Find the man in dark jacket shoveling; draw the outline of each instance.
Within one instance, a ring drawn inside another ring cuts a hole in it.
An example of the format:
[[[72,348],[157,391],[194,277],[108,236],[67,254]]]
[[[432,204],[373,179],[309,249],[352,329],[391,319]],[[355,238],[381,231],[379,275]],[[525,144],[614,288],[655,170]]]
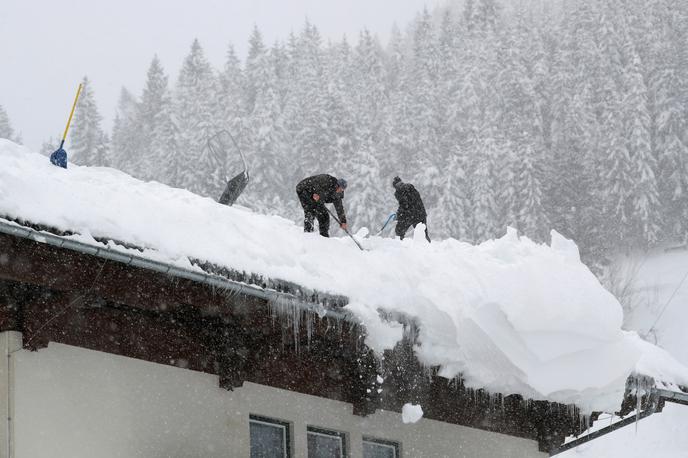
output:
[[[347,229],[346,217],[342,201],[347,183],[343,178],[337,178],[327,174],[321,174],[306,178],[297,184],[296,191],[300,202],[304,210],[304,232],[314,232],[313,222],[317,217],[320,235],[325,237],[329,237],[330,216],[325,204],[328,203],[333,203],[335,207],[341,227],[345,230]]]
[[[422,223],[426,226],[425,233],[426,238],[430,243],[427,227],[427,216],[425,208],[419,193],[412,184],[403,182],[400,177],[395,176],[392,183],[395,190],[395,197],[399,204],[396,215],[397,223],[395,231],[402,241],[406,232],[411,225],[415,228],[417,224]]]

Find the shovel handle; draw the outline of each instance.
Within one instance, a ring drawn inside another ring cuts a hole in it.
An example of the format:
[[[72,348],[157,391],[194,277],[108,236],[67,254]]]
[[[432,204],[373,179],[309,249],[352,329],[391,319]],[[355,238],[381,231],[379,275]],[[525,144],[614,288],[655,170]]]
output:
[[[76,106],[77,102],[83,87],[83,83],[80,83],[76,94],[70,114],[67,123],[63,136],[62,141],[62,145],[65,142],[67,135],[72,119]]]

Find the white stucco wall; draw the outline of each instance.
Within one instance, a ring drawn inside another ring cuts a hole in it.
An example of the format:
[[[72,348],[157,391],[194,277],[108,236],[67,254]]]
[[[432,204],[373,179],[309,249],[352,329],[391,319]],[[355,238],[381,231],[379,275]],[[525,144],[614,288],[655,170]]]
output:
[[[306,458],[306,427],[315,426],[346,432],[350,458],[361,457],[362,434],[401,442],[403,456],[407,458],[434,457],[543,457],[548,455],[539,453],[536,442],[425,419],[410,425],[402,424],[400,413],[379,412],[368,417],[355,417],[349,404],[248,383],[233,392],[219,388],[217,376],[59,344],[50,344],[48,348],[35,352],[21,350],[14,354],[15,402],[15,441],[17,458],[204,457],[249,457],[249,413],[285,420],[291,423],[294,458]]]
[[[15,375],[15,356],[21,351],[22,345],[22,333],[11,331],[0,333],[0,441],[0,457],[10,457],[14,456],[14,427]]]

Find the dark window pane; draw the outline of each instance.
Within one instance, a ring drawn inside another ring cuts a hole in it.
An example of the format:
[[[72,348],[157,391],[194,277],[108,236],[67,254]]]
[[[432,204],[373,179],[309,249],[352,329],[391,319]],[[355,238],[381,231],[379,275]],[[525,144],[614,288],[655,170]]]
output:
[[[287,445],[286,441],[287,435],[287,426],[282,424],[274,424],[264,421],[250,420],[250,458],[283,458],[287,457],[286,451]]]
[[[343,457],[343,439],[342,435],[336,434],[329,434],[320,432],[308,431],[307,441],[308,443],[308,458],[339,458]]]
[[[390,443],[384,443],[380,442],[368,441],[364,440],[363,445],[363,458],[398,458],[397,453],[397,446]]]

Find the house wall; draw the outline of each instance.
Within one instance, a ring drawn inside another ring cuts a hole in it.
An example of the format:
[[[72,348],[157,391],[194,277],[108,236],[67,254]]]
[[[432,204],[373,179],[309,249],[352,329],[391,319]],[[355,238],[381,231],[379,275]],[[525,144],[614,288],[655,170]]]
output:
[[[0,457],[12,457],[14,452],[14,427],[15,375],[15,355],[21,352],[22,344],[22,338],[21,333],[13,331],[8,331],[0,333],[0,424]]]
[[[232,392],[219,388],[217,376],[51,342],[48,347],[35,352],[21,350],[13,354],[15,387],[13,396],[16,410],[14,437],[17,458],[68,457],[72,458],[87,457],[249,457],[249,413],[291,422],[293,458],[306,458],[306,427],[313,426],[346,432],[350,457],[361,457],[362,434],[400,442],[403,457],[543,457],[548,455],[537,452],[537,442],[426,419],[410,425],[403,424],[399,413],[379,411],[368,417],[353,416],[350,404],[249,383]],[[4,379],[0,385],[6,390]]]

